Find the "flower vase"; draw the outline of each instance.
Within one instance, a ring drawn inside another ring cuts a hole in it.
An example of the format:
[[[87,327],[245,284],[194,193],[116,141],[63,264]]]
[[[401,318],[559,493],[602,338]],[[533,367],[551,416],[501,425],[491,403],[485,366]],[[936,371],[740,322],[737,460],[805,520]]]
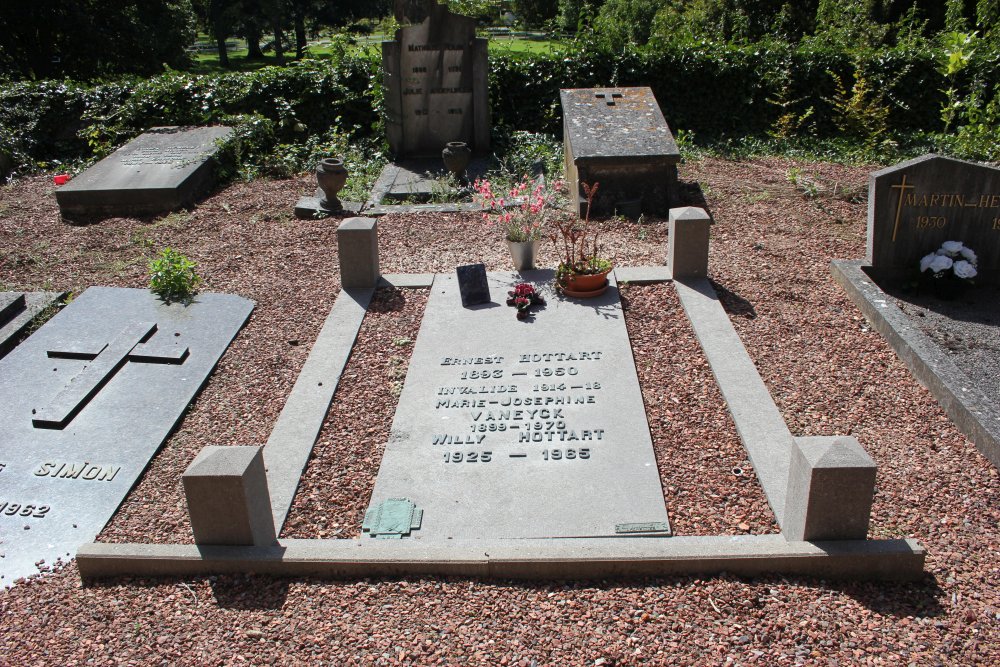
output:
[[[334,158],[327,158],[320,161],[316,169],[316,175],[319,188],[323,195],[319,203],[321,208],[330,211],[340,211],[343,207],[337,196],[346,184],[348,173],[342,160]]]
[[[507,240],[513,264],[516,271],[530,270],[535,268],[535,260],[537,255],[537,251],[540,241],[536,240],[522,242]]]
[[[458,182],[464,186],[468,183],[465,174],[466,169],[471,162],[472,152],[468,145],[464,142],[455,141],[457,142],[448,142],[442,152],[442,158],[446,168],[450,171]]]

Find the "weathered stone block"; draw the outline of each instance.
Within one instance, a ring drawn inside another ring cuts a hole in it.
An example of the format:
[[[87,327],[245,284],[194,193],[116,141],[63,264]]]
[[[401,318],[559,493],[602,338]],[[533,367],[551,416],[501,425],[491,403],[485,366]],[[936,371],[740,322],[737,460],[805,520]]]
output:
[[[866,539],[875,485],[876,465],[855,438],[848,436],[796,437],[791,457],[783,527],[784,534],[789,541],[806,541],[852,539]]]
[[[673,279],[688,278],[703,278],[708,276],[708,261],[710,218],[703,209],[692,207],[672,208],[669,213],[667,265]]]
[[[206,545],[244,545],[267,546],[275,543],[276,537],[261,447],[232,446],[207,446],[199,453],[182,476],[195,542]]]
[[[344,221],[337,229],[338,252],[341,274],[341,283],[343,288],[375,288],[380,277],[377,229],[377,222],[375,218],[354,217]]]

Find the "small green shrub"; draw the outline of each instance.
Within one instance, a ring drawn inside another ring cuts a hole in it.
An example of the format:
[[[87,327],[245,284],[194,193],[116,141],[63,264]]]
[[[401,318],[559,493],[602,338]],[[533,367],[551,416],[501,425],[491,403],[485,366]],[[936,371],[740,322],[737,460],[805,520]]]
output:
[[[160,252],[158,256],[149,262],[150,278],[150,290],[166,302],[177,301],[189,301],[196,292],[197,286],[202,281],[195,271],[195,263],[177,251],[168,247]]]

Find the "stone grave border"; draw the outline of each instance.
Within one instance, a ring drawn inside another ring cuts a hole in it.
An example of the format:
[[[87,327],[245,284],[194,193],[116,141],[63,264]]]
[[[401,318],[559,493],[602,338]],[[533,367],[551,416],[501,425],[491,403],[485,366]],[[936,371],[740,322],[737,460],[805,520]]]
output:
[[[834,278],[880,335],[886,340],[913,374],[931,393],[959,429],[994,466],[1000,468],[1000,411],[983,393],[929,337],[911,324],[909,319],[865,271],[866,262],[862,260],[833,260],[830,265]]]
[[[673,209],[670,218],[671,243],[667,266],[620,267],[615,270],[617,281],[644,284],[673,281],[685,311],[709,363],[770,504],[783,528],[783,534],[579,539],[454,540],[445,544],[412,540],[335,539],[282,539],[263,545],[92,543],[83,545],[75,555],[82,579],[122,576],[180,576],[228,573],[251,573],[287,576],[357,577],[447,575],[492,578],[566,579],[730,573],[749,577],[771,573],[832,579],[913,580],[921,579],[927,551],[914,539],[794,539],[803,529],[785,510],[786,490],[798,495],[801,485],[789,485],[789,473],[802,474],[801,454],[808,443],[851,440],[846,438],[793,438],[706,275],[708,215],[696,209]],[[347,233],[356,235],[367,228],[370,248],[359,248],[355,237],[353,257],[340,256],[344,275],[368,274],[372,279],[367,287],[347,286],[341,290],[263,450],[275,534],[279,534],[376,286],[419,289],[432,287],[434,274],[378,274],[376,219],[354,218]],[[691,252],[692,248],[704,249],[702,268],[674,275],[672,258]],[[231,477],[246,475],[246,471],[233,470]]]

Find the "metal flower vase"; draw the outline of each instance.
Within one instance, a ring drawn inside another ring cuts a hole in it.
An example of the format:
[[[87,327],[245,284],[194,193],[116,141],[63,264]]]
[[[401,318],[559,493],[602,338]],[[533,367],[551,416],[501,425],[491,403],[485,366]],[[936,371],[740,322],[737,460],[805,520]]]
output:
[[[339,211],[344,208],[337,195],[342,190],[346,183],[348,173],[341,159],[333,158],[327,158],[321,160],[316,169],[316,175],[319,188],[323,194],[319,203],[322,208],[331,211]]]
[[[540,241],[538,240],[521,242],[508,240],[507,242],[515,270],[520,271],[535,269],[535,261]]]
[[[467,168],[471,161],[472,152],[468,145],[464,142],[457,141],[455,142],[448,142],[442,152],[442,158],[446,167],[454,176],[458,182],[464,185],[468,183],[465,173]]]

